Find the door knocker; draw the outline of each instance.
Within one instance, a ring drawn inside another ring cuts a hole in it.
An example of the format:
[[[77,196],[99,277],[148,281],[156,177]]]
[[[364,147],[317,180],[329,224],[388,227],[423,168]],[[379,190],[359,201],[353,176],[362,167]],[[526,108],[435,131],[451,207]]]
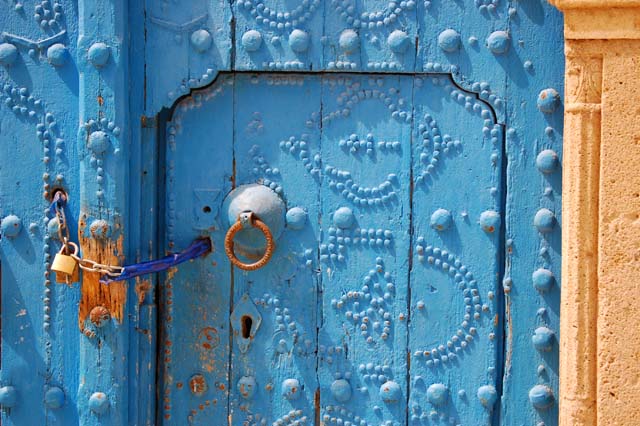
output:
[[[251,211],[242,213],[238,216],[238,220],[228,229],[225,239],[225,252],[233,265],[241,269],[251,271],[261,268],[267,264],[271,258],[275,247],[273,236],[268,226],[256,217]],[[234,251],[234,237],[241,229],[256,228],[262,232],[266,240],[264,253],[260,259],[252,263],[245,263],[238,259]]]
[[[246,271],[253,271],[263,267],[269,262],[275,250],[276,242],[284,230],[286,207],[284,202],[278,194],[267,186],[253,183],[239,186],[227,194],[222,206],[223,218],[223,225],[228,229],[224,242],[226,255],[234,266]]]

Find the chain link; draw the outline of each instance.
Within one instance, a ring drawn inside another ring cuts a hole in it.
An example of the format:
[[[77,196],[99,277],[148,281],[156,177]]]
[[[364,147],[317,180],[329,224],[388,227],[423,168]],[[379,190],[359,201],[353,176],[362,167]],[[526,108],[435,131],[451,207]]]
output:
[[[127,280],[142,275],[164,271],[179,264],[207,254],[212,250],[210,238],[199,238],[193,241],[189,247],[178,253],[172,253],[160,259],[146,261],[126,266],[126,267],[107,265],[88,259],[84,259],[78,255],[78,246],[70,241],[69,234],[65,213],[65,206],[67,201],[66,194],[60,192],[55,195],[50,208],[51,213],[55,213],[58,223],[58,236],[62,244],[61,254],[71,257],[76,263],[77,267],[84,271],[100,274],[100,283],[109,284],[110,282]],[[70,276],[65,274],[66,283],[70,285]]]
[[[89,272],[97,272],[103,275],[107,275],[111,277],[117,277],[121,275],[124,271],[124,267],[115,266],[102,264],[88,259],[84,259],[76,255],[72,254],[70,256],[77,262],[79,267],[83,270]]]
[[[70,248],[69,228],[67,224],[64,206],[66,203],[66,197],[63,193],[58,192],[55,197],[53,202],[55,210],[55,214],[58,221],[58,236],[63,245],[63,253],[72,257],[77,263],[79,268],[88,272],[95,272],[112,277],[119,277],[124,271],[124,267],[105,265],[88,259],[84,259],[74,253]]]

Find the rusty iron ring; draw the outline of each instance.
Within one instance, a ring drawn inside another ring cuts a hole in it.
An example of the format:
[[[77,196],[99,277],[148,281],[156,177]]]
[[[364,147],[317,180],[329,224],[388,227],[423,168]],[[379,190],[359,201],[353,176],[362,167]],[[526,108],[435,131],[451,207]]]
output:
[[[263,222],[251,215],[250,218],[250,225],[260,230],[264,235],[266,242],[266,248],[263,256],[257,261],[253,263],[244,263],[237,258],[234,251],[234,237],[239,231],[245,228],[245,225],[240,218],[231,226],[227,232],[224,245],[226,254],[234,266],[244,270],[251,271],[259,269],[265,266],[269,261],[275,248],[272,234],[268,226]]]

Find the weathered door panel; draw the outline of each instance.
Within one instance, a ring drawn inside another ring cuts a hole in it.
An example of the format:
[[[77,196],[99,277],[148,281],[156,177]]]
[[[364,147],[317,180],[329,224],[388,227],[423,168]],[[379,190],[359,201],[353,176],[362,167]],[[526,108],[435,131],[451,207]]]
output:
[[[221,253],[221,240],[226,230],[223,200],[231,188],[256,182],[269,187],[287,203],[287,227],[279,238],[273,259],[263,268],[253,272],[230,271],[216,259],[200,268],[214,268],[226,287],[233,282],[230,325],[233,329],[229,346],[221,345],[217,356],[230,357],[230,416],[233,424],[321,419],[325,422],[361,420],[367,423],[406,424],[408,403],[418,417],[429,412],[424,400],[425,383],[446,383],[446,394],[482,386],[499,387],[500,313],[496,290],[500,272],[502,176],[502,131],[488,105],[457,88],[447,75],[237,74],[223,76],[212,86],[180,102],[168,129],[169,198],[182,197],[183,211],[197,214],[180,218],[204,235],[213,235],[215,253]],[[490,422],[492,410],[448,399],[435,401],[432,387],[426,393],[437,414],[453,421]],[[173,194],[180,182],[220,189],[209,208],[212,227],[202,227],[199,198]],[[221,314],[224,304],[204,305],[180,313],[195,331],[206,310]],[[191,351],[193,332],[181,346],[170,345],[174,360]],[[174,420],[189,416],[185,404],[172,402]],[[172,274],[170,293],[189,277]],[[214,111],[226,111],[205,121],[200,118]],[[458,370],[468,363],[470,372],[460,377]],[[210,412],[192,416],[206,422]],[[168,229],[176,229],[169,209]],[[188,148],[197,143],[197,155]],[[182,366],[194,370],[198,363]]]
[[[231,424],[238,425],[350,424],[359,426],[421,424],[557,424],[557,331],[559,326],[562,117],[562,16],[544,1],[228,0],[173,2],[26,0],[9,2],[0,9],[0,241],[2,325],[0,416],[5,425]],[[231,189],[256,181],[282,195],[290,214],[271,263],[254,273],[232,269],[224,252],[225,221],[221,207]],[[81,286],[56,285],[49,268],[59,246],[55,221],[45,212],[57,187],[69,193],[67,212],[73,240],[82,242],[82,255],[104,262],[129,264],[183,249],[198,237],[211,237],[214,252],[162,274],[104,287],[95,273],[83,273]],[[90,319],[90,311],[107,307],[112,318],[100,327]],[[159,374],[155,375],[156,337]]]
[[[233,136],[234,94],[233,82],[223,79],[218,86],[182,104],[176,109],[173,120],[167,128],[166,209],[166,250],[185,247],[194,239],[202,235],[210,235],[215,249],[204,262],[188,263],[168,272],[163,282],[161,321],[161,351],[159,355],[163,381],[159,404],[164,424],[204,424],[204,418],[224,418],[227,414],[229,381],[228,374],[229,369],[231,293],[230,267],[222,249],[224,233],[214,231],[220,229],[216,217],[224,196],[232,188],[233,164]],[[202,118],[187,113],[197,108],[199,112],[220,118],[216,129],[202,129]]]
[[[407,400],[406,315],[408,287],[408,257],[410,242],[411,187],[410,178],[412,102],[413,76],[384,75],[370,76],[329,75],[324,78],[322,102],[322,179],[320,183],[322,196],[322,235],[320,254],[322,275],[323,317],[319,342],[320,401],[323,421],[334,418],[351,421],[350,417],[358,416],[369,424],[375,424],[383,419],[405,425],[404,408]]]
[[[413,147],[413,173],[415,186],[412,199],[412,255],[409,340],[411,391],[408,416],[415,421],[461,424],[490,425],[495,417],[492,408],[497,399],[501,380],[502,316],[499,287],[501,272],[502,249],[503,149],[502,126],[496,123],[492,109],[483,101],[455,86],[448,76],[439,75],[420,79],[414,90],[415,137]],[[493,395],[494,400],[485,404],[476,395],[481,390]]]
[[[286,145],[294,137],[297,142],[304,136],[309,145],[316,144],[320,136],[320,124],[310,118],[319,115],[321,81],[316,76],[243,74],[235,77],[234,153],[236,186],[260,182],[279,194],[290,210],[289,223],[278,240],[274,257],[263,269],[247,273],[236,268],[233,273],[234,313],[239,316],[253,305],[261,319],[260,325],[245,352],[234,340],[231,359],[231,423],[238,426],[269,423],[290,424],[295,421],[312,424],[318,379],[316,374],[317,358],[317,324],[318,278],[315,272],[320,209],[319,189],[313,177],[303,165],[302,154],[292,158]],[[238,338],[242,331],[234,329],[234,339]],[[256,389],[248,390],[254,382]]]

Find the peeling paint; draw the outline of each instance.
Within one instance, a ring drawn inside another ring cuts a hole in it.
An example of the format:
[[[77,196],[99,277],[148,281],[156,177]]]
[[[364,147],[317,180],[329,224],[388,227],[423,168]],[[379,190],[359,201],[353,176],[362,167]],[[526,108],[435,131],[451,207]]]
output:
[[[118,322],[122,322],[124,315],[124,308],[126,304],[127,286],[126,282],[113,282],[107,285],[99,282],[100,273],[83,271],[81,286],[81,297],[79,305],[79,328],[84,334],[85,330],[85,323],[92,309],[97,306],[104,306]],[[119,232],[116,240],[106,238],[101,240],[86,237],[85,232],[88,214],[82,212],[79,222],[78,231],[80,246],[83,258],[92,260],[103,264],[120,265],[122,260],[124,233]]]

